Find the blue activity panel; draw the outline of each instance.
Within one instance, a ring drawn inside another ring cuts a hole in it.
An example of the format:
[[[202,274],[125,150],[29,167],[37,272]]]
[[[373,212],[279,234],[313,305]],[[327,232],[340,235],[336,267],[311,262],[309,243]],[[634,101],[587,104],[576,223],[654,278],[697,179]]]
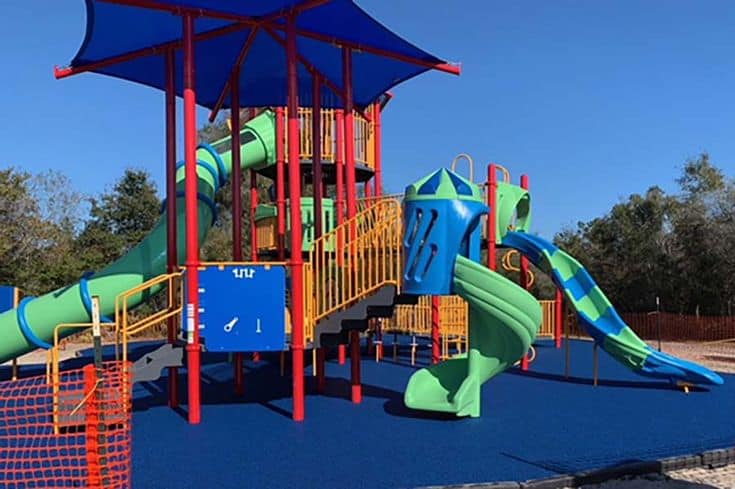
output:
[[[264,265],[243,265],[211,266],[200,272],[199,276],[200,298],[200,335],[208,351],[233,352],[264,351],[283,351],[286,347],[285,323],[286,275],[285,266]]]
[[[5,312],[11,310],[15,308],[15,294],[16,288],[12,286],[0,286],[0,313]]]

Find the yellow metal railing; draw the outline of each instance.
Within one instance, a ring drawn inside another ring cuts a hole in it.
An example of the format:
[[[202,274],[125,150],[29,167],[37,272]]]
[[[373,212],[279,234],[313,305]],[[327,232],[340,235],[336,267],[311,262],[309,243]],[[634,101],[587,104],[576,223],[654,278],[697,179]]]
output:
[[[554,337],[556,321],[555,308],[556,300],[539,300],[542,310],[542,324],[538,336],[541,337]]]
[[[123,363],[127,364],[128,340],[133,336],[162,323],[171,317],[180,317],[183,307],[183,272],[178,272],[157,276],[117,296],[115,303],[115,330],[117,342],[121,349]],[[131,315],[129,310],[131,303],[138,304],[141,300],[141,296],[147,295],[152,296],[158,293],[162,288],[166,288],[166,302],[165,307],[147,316],[135,319]]]
[[[47,384],[51,385],[53,402],[52,409],[53,424],[55,434],[60,433],[62,404],[68,404],[68,402],[64,402],[62,398],[63,394],[60,390],[61,381],[60,358],[61,340],[62,342],[61,333],[64,330],[77,330],[81,332],[93,327],[94,323],[62,323],[55,327],[53,333],[53,345],[51,349],[47,350],[46,375]],[[116,323],[100,323],[100,327],[106,327],[113,328]],[[75,395],[78,393],[72,392],[68,395]]]
[[[521,272],[520,265],[513,264],[513,258],[520,255],[518,251],[514,249],[511,249],[504,254],[502,260],[502,265],[505,270],[511,272]],[[527,270],[527,286],[531,287],[535,281],[535,276],[533,272],[529,267]]]
[[[429,336],[431,332],[431,296],[420,296],[417,305],[396,305],[393,317],[383,322],[382,328],[384,332],[402,334],[414,336]],[[464,342],[467,336],[468,316],[468,305],[460,296],[441,296],[440,301],[440,332],[442,336],[452,341],[460,340]],[[542,323],[537,337],[553,337],[555,329],[555,300],[540,300],[543,316]]]
[[[305,298],[307,305],[307,329],[312,331],[317,322],[332,313],[350,306],[387,284],[392,284],[399,288],[402,265],[401,241],[402,233],[402,209],[399,201],[385,198],[313,242],[309,256],[308,277],[307,281],[310,285]],[[335,251],[329,251],[328,243],[337,243]]]
[[[354,123],[355,143],[355,162],[371,168],[375,168],[374,147],[374,140],[375,128],[373,122],[355,113]],[[336,109],[321,109],[321,153],[322,161],[333,163],[336,159],[336,136],[337,132],[336,121]],[[299,117],[300,158],[308,160],[313,157],[313,140],[312,109],[307,107],[300,107],[298,111]],[[366,111],[366,115],[372,119],[373,108],[371,107]],[[287,146],[287,135],[288,127],[284,132],[285,142]]]
[[[357,211],[358,213],[362,212],[366,210],[377,203],[385,200],[389,200],[402,201],[403,197],[403,194],[389,194],[385,195],[366,197],[362,197],[357,199]]]

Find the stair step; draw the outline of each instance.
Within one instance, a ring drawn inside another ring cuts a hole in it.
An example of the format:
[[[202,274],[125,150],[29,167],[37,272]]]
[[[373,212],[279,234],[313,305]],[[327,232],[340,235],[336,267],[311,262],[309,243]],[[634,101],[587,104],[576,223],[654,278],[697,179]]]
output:
[[[419,296],[415,295],[403,294],[399,294],[395,296],[394,305],[417,305],[419,300]]]
[[[393,316],[394,311],[394,307],[391,303],[391,305],[379,305],[369,306],[367,309],[367,314],[368,318],[389,318]]]
[[[135,382],[153,381],[159,379],[164,368],[172,367],[183,367],[183,348],[166,343],[157,349],[144,355],[133,364],[133,377]]]

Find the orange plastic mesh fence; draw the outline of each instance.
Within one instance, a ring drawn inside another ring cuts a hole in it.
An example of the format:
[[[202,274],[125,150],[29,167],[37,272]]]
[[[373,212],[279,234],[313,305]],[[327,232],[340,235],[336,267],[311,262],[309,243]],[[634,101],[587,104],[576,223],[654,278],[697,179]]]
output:
[[[131,408],[129,374],[125,377],[121,362],[108,362],[99,370],[93,365],[61,373],[57,385],[51,385],[45,375],[0,383],[0,487],[9,489],[73,487],[121,489],[130,487],[131,463]]]

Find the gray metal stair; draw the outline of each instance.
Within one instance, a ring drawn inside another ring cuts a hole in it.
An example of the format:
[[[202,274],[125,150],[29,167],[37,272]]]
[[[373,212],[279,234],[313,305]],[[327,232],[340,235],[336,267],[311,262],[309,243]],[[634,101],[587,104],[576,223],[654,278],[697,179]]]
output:
[[[133,364],[133,378],[134,382],[140,382],[153,381],[159,379],[164,368],[173,367],[183,367],[183,348],[167,343],[157,349],[144,355]]]
[[[368,326],[368,319],[382,317],[391,317],[397,296],[395,285],[387,285],[380,288],[373,294],[365,298],[346,309],[335,312],[319,322],[316,326],[315,333],[315,347],[334,346],[347,343],[350,330],[365,331]]]

